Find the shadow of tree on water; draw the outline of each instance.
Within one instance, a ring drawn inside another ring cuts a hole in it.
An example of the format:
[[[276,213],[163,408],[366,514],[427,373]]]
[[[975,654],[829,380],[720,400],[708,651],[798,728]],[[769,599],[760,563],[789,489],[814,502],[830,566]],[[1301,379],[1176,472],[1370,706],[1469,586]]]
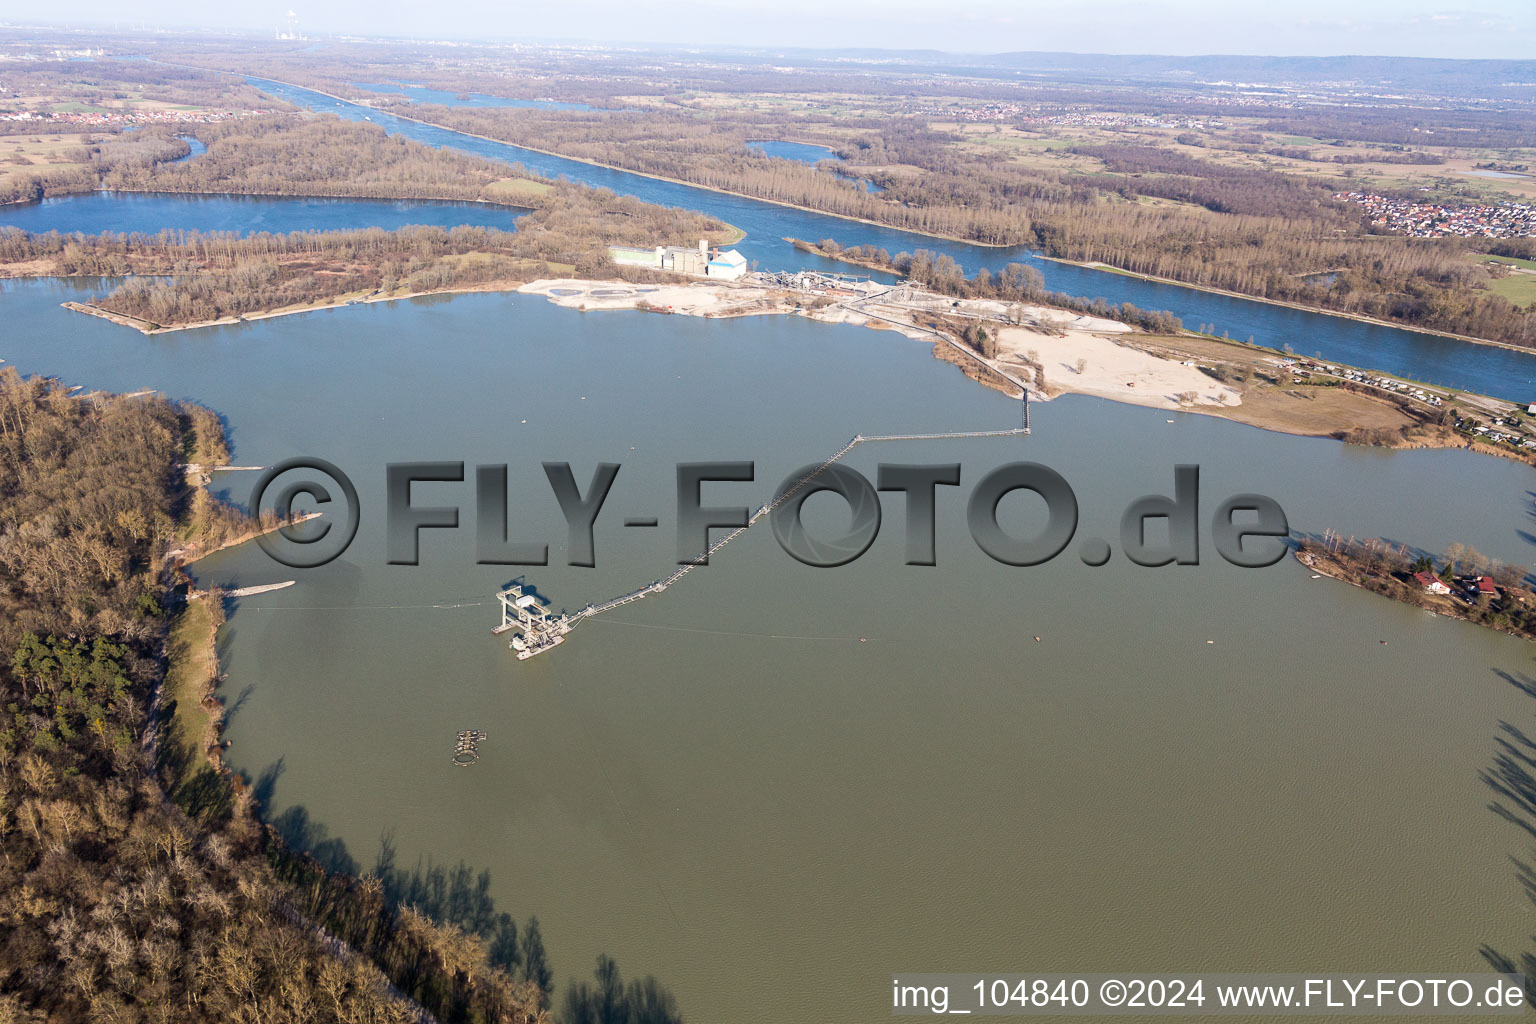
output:
[[[1523,830],[1531,839],[1536,840],[1536,738],[1519,726],[1506,720],[1501,722],[1495,739],[1496,750],[1490,766],[1479,773],[1479,777],[1496,795],[1487,807],[1499,817]],[[1497,972],[1524,974],[1528,1004],[1536,997],[1536,949],[1513,956],[1485,944],[1478,951]],[[1527,899],[1536,906],[1536,866],[1531,861],[1511,856],[1517,879]],[[1536,678],[1496,670],[1499,677],[1528,696],[1536,699]]]
[[[538,917],[530,916],[521,926],[511,914],[496,908],[490,869],[475,870],[463,860],[452,866],[421,858],[409,870],[397,866],[393,832],[383,832],[373,866],[365,873],[342,839],[334,836],[301,805],[292,805],[266,820],[286,851],[275,858],[274,867],[306,900],[306,910],[359,950],[394,968],[388,971],[408,994],[439,1007],[441,1021],[470,1020],[466,1005],[452,993],[425,991],[417,973],[394,962],[378,919],[414,912],[478,938],[486,964],[504,972],[511,981],[538,986],[548,1006],[554,989],[554,975],[546,953]],[[563,1004],[552,1019],[563,1024],[683,1024],[674,996],[652,976],[623,983],[614,960],[599,954],[592,984],[580,980],[568,983]],[[285,767],[281,759],[264,769],[250,785],[259,806],[269,806]]]

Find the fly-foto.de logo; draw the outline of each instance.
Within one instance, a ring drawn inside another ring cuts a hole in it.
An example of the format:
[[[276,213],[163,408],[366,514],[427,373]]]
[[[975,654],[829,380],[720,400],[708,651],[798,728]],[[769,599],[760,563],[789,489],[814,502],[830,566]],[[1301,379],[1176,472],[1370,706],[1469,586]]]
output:
[[[726,503],[757,478],[752,461],[685,462],[676,464],[676,548],[678,565],[708,564],[708,557],[737,535],[766,517],[782,550],[805,565],[827,568],[850,564],[874,547],[883,524],[882,492],[899,496],[905,519],[904,560],[907,565],[935,566],[937,489],[962,487],[960,463],[879,463],[874,482],[853,468],[830,461],[804,466],[784,479],[767,502],[754,506]],[[1201,493],[1198,465],[1176,465],[1170,494],[1147,494],[1129,503],[1121,516],[1118,543],[1125,557],[1138,566],[1199,565],[1203,524],[1218,555],[1232,565],[1251,568],[1273,565],[1284,556],[1290,526],[1277,501],[1253,492],[1229,496],[1210,506]],[[391,462],[384,467],[386,561],[392,565],[419,565],[421,530],[461,528],[461,505],[417,505],[411,490],[416,483],[465,484],[463,507],[473,507],[477,565],[535,566],[549,565],[549,539],[520,534],[509,498],[507,464],[476,465],[470,474],[464,462]],[[1036,566],[1067,552],[1078,532],[1079,505],[1072,487],[1060,473],[1037,462],[1011,462],[985,472],[968,491],[966,525],[975,544],[995,561],[1013,566]],[[252,492],[249,508],[282,525],[258,538],[262,549],[283,565],[312,569],[340,557],[356,536],[362,516],[356,487],[341,469],[319,458],[294,458],[265,470]],[[594,528],[622,466],[599,462],[584,487],[566,461],[541,464],[551,492],[522,500],[553,500],[564,516],[569,566],[596,566]],[[848,506],[849,524],[841,535],[815,536],[801,520],[806,500],[822,492],[836,495]],[[1011,533],[998,521],[1003,498],[1023,490],[1044,500],[1045,522],[1026,535]],[[1115,547],[1108,538],[1080,538],[1075,551],[1085,565],[1100,566],[1110,561]],[[320,510],[319,523],[301,525],[293,507],[302,497]],[[657,528],[661,520],[653,514],[625,517],[625,527]]]

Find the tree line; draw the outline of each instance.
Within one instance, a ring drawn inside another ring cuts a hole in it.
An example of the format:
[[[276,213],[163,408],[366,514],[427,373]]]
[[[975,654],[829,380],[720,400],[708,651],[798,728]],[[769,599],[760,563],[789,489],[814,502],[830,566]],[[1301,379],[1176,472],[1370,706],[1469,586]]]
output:
[[[510,232],[465,225],[449,229],[433,226],[253,235],[168,231],[153,234],[64,235],[56,232],[36,235],[0,228],[0,265],[46,266],[54,274],[116,277],[133,274],[107,294],[93,300],[96,306],[159,326],[176,326],[351,297],[400,295],[492,285],[507,286],[547,277],[605,277],[617,274],[606,245],[644,241],[648,237],[683,239],[674,234],[645,235],[667,224],[671,212],[608,194],[606,201],[594,193],[590,207],[547,207],[528,216],[535,229]],[[610,216],[613,208],[639,208],[637,216]]]
[[[372,124],[346,121],[331,114],[319,117],[277,114],[193,126],[187,130],[207,146],[207,151],[192,160],[173,162],[190,152],[187,143],[164,126],[151,126],[70,152],[78,167],[65,168],[58,179],[27,179],[13,185],[19,199],[101,188],[175,192],[333,196],[365,198],[477,201],[534,210],[526,234],[537,239],[540,258],[567,263],[608,244],[694,244],[700,237],[724,240],[733,236],[717,219],[692,211],[667,207],[566,181],[542,178],[517,165],[509,165],[427,146]],[[114,241],[89,245],[94,250],[125,246]],[[145,239],[139,234],[112,238]]]
[[[1143,310],[1130,303],[1112,304],[1101,298],[1090,299],[1047,290],[1040,270],[1026,264],[1008,263],[996,276],[984,268],[968,279],[959,264],[948,254],[921,249],[892,255],[883,248],[860,245],[844,247],[829,238],[816,243],[793,239],[793,244],[801,250],[862,266],[893,272],[930,291],[959,298],[993,299],[1011,303],[1038,304],[1116,320],[1143,328],[1154,333],[1171,334],[1183,330],[1182,320],[1170,312]]]
[[[256,819],[257,792],[216,773],[203,774],[200,787],[179,784],[202,755],[150,758],[144,739],[157,736],[164,751],[172,708],[157,705],[170,625],[180,613],[169,597],[170,549],[196,526],[182,462],[228,458],[218,419],[212,412],[150,396],[72,395],[61,384],[0,370],[0,837],[0,1019],[22,1022],[178,1021],[283,1024],[323,1020],[360,1024],[420,1024],[427,1012],[442,1023],[552,1024],[553,977],[534,918],[520,929],[488,901],[488,877],[463,870],[402,872],[386,864],[364,879],[328,870]],[[675,1002],[652,980],[643,989],[654,994],[625,1024],[678,1024]]]

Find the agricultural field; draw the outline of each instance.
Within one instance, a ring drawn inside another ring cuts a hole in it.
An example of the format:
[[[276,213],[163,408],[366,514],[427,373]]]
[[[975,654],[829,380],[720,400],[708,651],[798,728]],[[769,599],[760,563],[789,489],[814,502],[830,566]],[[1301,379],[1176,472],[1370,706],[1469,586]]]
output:
[[[84,146],[101,141],[108,137],[100,133],[47,133],[45,134],[0,136],[0,193],[5,193],[7,185],[12,179],[42,171],[78,166],[78,162],[70,159],[70,154]]]
[[[1536,272],[1528,271],[1516,271],[1508,276],[1489,283],[1489,289],[1495,293],[1502,296],[1518,306],[1527,306],[1536,302]]]

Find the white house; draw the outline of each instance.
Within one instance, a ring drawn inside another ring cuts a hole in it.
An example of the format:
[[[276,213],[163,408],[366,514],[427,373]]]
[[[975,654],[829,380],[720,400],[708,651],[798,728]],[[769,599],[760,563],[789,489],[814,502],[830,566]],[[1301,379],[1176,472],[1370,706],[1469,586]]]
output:
[[[747,273],[747,260],[737,251],[733,249],[717,253],[707,264],[706,273],[709,277],[727,280],[736,280],[741,278]]]
[[[1450,588],[1445,582],[1429,572],[1420,572],[1413,575],[1415,580],[1424,590],[1430,593],[1443,595],[1451,592]]]

